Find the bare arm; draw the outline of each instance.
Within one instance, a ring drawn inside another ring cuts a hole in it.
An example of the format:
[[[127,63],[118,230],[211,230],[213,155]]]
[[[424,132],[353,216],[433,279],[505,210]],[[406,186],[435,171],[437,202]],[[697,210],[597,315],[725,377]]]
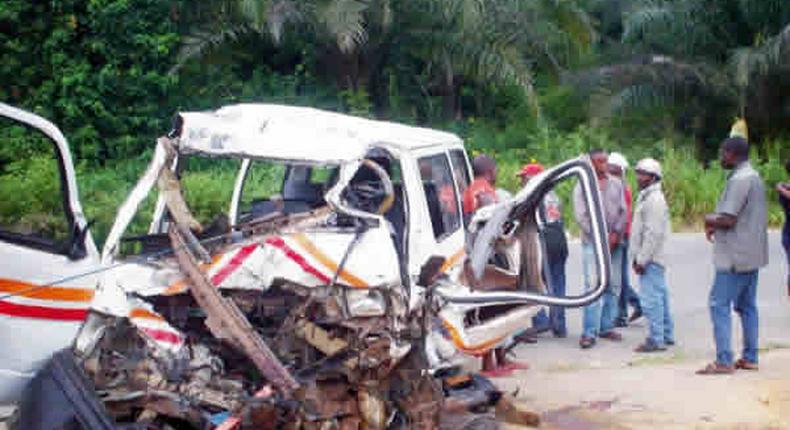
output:
[[[790,183],[778,183],[776,187],[777,192],[783,197],[788,200],[790,200]]]

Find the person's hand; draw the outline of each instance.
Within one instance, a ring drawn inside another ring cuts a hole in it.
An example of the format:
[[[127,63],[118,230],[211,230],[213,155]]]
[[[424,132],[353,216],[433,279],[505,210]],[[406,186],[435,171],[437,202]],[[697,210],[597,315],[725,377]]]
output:
[[[619,243],[619,238],[617,234],[618,233],[610,232],[608,235],[608,240],[610,249],[614,249]]]
[[[706,238],[708,241],[712,243],[714,241],[714,237],[715,229],[712,227],[706,226],[705,228],[705,232]]]
[[[641,275],[645,273],[645,267],[635,262],[633,264],[633,271],[639,275]]]

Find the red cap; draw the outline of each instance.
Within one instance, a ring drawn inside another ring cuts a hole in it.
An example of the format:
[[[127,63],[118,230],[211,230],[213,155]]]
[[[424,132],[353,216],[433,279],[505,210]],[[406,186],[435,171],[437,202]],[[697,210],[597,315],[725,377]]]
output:
[[[529,163],[531,164],[524,165],[521,170],[517,174],[517,176],[534,176],[544,171],[544,167],[538,163]]]

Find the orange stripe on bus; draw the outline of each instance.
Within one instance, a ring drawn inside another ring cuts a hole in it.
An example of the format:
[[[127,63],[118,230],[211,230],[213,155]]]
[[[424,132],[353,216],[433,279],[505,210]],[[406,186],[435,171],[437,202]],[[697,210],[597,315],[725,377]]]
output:
[[[135,308],[130,311],[129,318],[139,318],[160,321],[165,321],[163,317],[155,313],[143,308]]]
[[[75,302],[87,302],[91,301],[94,295],[94,290],[87,288],[76,288],[49,286],[43,287],[38,285],[20,281],[0,278],[0,293],[11,294],[21,297],[44,300]]]
[[[309,254],[333,273],[338,272],[338,266],[335,261],[326,255],[311,242],[304,233],[299,233],[292,236],[293,239]],[[339,277],[345,281],[351,286],[359,288],[367,288],[369,284],[344,269],[339,272]]]
[[[182,278],[170,284],[161,294],[166,296],[179,294],[185,292],[189,286],[188,280],[186,278]],[[225,254],[219,254],[212,257],[212,261],[207,264],[202,262],[199,266],[202,270],[206,271],[219,262]]]
[[[465,253],[464,248],[461,248],[451,256],[447,258],[440,268],[440,274],[445,272],[457,264],[460,259],[464,257]]]
[[[457,329],[446,320],[442,320],[444,326],[448,331],[455,346],[463,352],[473,355],[482,355],[493,348],[506,337],[503,336],[475,345],[465,345]]]

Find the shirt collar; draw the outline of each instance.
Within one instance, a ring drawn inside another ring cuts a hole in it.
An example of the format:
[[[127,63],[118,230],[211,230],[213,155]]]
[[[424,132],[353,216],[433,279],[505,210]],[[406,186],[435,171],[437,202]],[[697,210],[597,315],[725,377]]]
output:
[[[737,173],[746,169],[750,169],[751,165],[749,160],[745,160],[740,163],[734,167],[728,176],[728,179]]]
[[[640,191],[640,197],[644,198],[646,196],[651,193],[655,191],[660,191],[661,189],[661,181],[657,181]]]

